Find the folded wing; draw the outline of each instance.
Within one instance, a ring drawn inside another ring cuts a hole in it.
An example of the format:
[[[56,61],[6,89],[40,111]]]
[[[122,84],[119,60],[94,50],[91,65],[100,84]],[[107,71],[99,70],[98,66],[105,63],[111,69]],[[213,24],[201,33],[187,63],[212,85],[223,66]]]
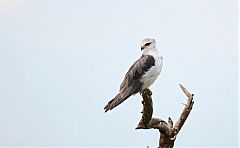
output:
[[[142,55],[130,68],[126,74],[120,86],[120,89],[118,94],[111,100],[108,103],[104,108],[106,113],[109,110],[111,110],[120,104],[132,95],[137,93],[141,90],[142,82],[140,82],[141,77],[153,66],[155,65],[155,61],[153,57],[150,55]]]

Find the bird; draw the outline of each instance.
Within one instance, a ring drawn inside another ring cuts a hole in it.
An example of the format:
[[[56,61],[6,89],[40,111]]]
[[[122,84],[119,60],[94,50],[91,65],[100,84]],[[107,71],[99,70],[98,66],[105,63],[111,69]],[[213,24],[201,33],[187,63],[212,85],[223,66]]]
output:
[[[154,82],[157,79],[161,72],[163,63],[163,58],[162,56],[156,48],[156,43],[155,39],[151,38],[145,38],[145,39],[141,41],[140,45],[142,54],[140,58],[136,61],[133,64],[129,69],[125,75],[125,76],[120,86],[119,92],[118,93],[114,98],[110,100],[104,108],[105,112],[111,110],[120,104],[131,96],[136,94],[138,93],[142,94],[143,90],[149,88]]]

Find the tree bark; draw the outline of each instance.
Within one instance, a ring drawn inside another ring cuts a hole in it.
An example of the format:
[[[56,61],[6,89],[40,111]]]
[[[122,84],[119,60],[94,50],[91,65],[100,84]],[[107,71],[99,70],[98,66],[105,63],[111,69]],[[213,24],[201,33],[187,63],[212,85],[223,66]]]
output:
[[[188,100],[182,112],[175,125],[173,127],[173,122],[171,118],[169,117],[167,122],[159,118],[152,118],[153,111],[152,100],[152,96],[151,98],[152,93],[150,89],[146,89],[142,92],[142,96],[143,100],[142,102],[143,106],[142,117],[139,123],[136,128],[137,129],[149,129],[153,128],[154,129],[158,129],[160,133],[159,146],[159,148],[172,148],[174,147],[174,143],[176,139],[177,134],[178,134],[185,122],[192,109],[194,103],[193,98],[194,95],[189,93],[187,89],[182,85],[180,83],[180,87],[184,93],[188,98]]]

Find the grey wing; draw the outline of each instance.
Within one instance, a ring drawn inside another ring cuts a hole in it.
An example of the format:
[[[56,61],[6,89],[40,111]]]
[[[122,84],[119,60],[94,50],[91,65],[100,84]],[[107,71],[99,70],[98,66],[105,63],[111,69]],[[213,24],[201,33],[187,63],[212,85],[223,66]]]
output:
[[[152,56],[146,55],[142,55],[141,58],[136,61],[130,68],[126,74],[124,79],[121,84],[120,87],[119,93],[112,99],[108,102],[108,103],[104,108],[106,113],[109,110],[111,110],[120,104],[128,98],[133,94],[135,94],[139,92],[141,88],[142,84],[142,82],[140,82],[140,80],[143,74],[148,71],[151,67],[152,66],[154,66],[155,62],[154,58]]]
[[[155,65],[155,61],[153,57],[149,55],[142,55],[130,68],[126,74],[125,77],[120,86],[120,94],[123,98],[131,96],[131,95],[139,92],[141,88],[142,84],[140,81],[141,77],[153,66]]]

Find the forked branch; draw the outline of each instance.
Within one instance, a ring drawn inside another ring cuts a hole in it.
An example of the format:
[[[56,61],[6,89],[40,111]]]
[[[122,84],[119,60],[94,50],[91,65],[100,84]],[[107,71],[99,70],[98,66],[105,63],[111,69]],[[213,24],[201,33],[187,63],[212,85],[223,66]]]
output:
[[[184,86],[180,84],[180,87],[184,93],[188,98],[188,100],[182,112],[175,125],[173,127],[173,122],[171,118],[169,117],[167,122],[159,118],[152,118],[153,108],[152,103],[152,99],[151,97],[152,93],[149,89],[145,89],[142,94],[143,100],[142,102],[143,106],[142,117],[139,123],[136,128],[137,129],[149,129],[153,128],[154,129],[158,129],[160,133],[159,146],[159,148],[173,148],[176,137],[179,132],[184,124],[186,120],[192,109],[193,103],[194,105],[193,97],[194,95],[190,93],[189,92]]]

